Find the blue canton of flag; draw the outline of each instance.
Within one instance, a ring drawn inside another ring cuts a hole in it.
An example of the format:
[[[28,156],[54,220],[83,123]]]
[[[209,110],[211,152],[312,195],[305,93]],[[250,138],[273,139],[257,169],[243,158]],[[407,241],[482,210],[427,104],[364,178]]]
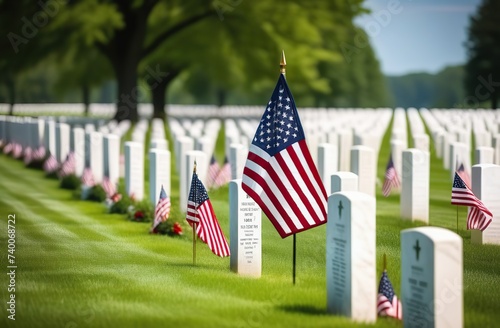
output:
[[[261,120],[256,134],[253,140],[253,144],[266,151],[271,156],[273,156],[295,142],[305,139],[304,133],[299,121],[297,111],[291,94],[286,83],[284,76],[280,75],[278,83],[267,106],[264,114]]]
[[[396,318],[402,320],[402,307],[401,303],[398,299],[394,292],[393,287],[389,279],[386,271],[384,270],[379,284],[378,297],[377,307],[377,311],[380,316],[388,316]]]

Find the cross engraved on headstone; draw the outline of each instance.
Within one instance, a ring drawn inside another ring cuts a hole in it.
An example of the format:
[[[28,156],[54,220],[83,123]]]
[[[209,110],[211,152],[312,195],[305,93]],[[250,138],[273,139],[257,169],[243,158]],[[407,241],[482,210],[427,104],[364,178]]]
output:
[[[416,243],[416,244],[413,248],[415,249],[416,255],[416,259],[418,262],[419,258],[419,253],[421,249],[421,247],[419,245],[419,241],[417,238]]]
[[[339,211],[339,219],[341,219],[341,215],[343,208],[342,201],[339,201],[338,209]]]

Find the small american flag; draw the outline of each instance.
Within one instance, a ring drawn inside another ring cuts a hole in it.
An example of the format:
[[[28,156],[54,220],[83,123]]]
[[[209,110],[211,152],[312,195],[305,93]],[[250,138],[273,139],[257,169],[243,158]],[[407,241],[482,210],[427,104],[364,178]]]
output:
[[[280,74],[276,87],[268,103],[250,147],[242,178],[242,188],[261,208],[277,230],[282,238],[309,229],[327,222],[326,210],[327,204],[327,195],[324,186],[306,143],[305,137],[296,106],[283,74]]]
[[[116,184],[111,181],[109,177],[106,176],[103,178],[102,187],[105,192],[108,199],[112,199],[113,195],[117,194],[116,193]]]
[[[167,195],[162,185],[158,202],[155,209],[155,216],[153,224],[151,228],[151,232],[153,232],[158,225],[162,222],[166,221],[169,217],[171,206],[170,198]]]
[[[386,169],[384,182],[382,188],[382,192],[385,197],[389,196],[392,190],[392,188],[399,188],[400,186],[400,180],[392,159],[392,154],[390,154],[388,163]]]
[[[33,155],[33,160],[41,161],[45,156],[46,150],[45,152],[45,147],[41,146],[38,147],[38,148],[34,150]]]
[[[456,171],[452,191],[451,204],[465,206],[469,206],[469,210],[467,220],[467,230],[479,230],[484,231],[489,226],[493,219],[493,215],[477,197],[473,193]]]
[[[43,168],[44,171],[48,174],[52,173],[57,171],[58,167],[58,163],[55,157],[56,156],[50,155],[44,163]]]
[[[190,225],[196,222],[196,232],[198,236],[203,242],[207,244],[211,251],[216,255],[222,257],[229,256],[230,252],[228,244],[219,224],[206,190],[195,171],[193,173],[188,202],[187,214],[186,219]]]
[[[393,287],[388,277],[386,270],[384,270],[379,285],[377,301],[377,311],[379,316],[387,316],[396,318],[400,320],[402,319],[402,305],[400,301],[397,297],[394,292]]]
[[[208,188],[212,188],[213,187],[220,170],[220,167],[217,161],[216,160],[214,155],[212,155],[212,156],[208,171],[208,179],[207,186]]]
[[[75,168],[76,164],[75,160],[75,156],[74,152],[70,152],[66,157],[65,161],[61,164],[61,168],[60,169],[59,174],[60,178],[68,176],[75,173]]]
[[[13,157],[17,159],[21,158],[23,154],[23,149],[20,143],[15,143],[13,147],[12,154]]]
[[[95,186],[95,182],[93,176],[93,174],[90,168],[88,167],[84,169],[81,179],[82,185],[86,187],[91,187]]]
[[[32,162],[33,158],[33,152],[32,148],[28,146],[24,151],[23,160],[25,165],[29,165]]]
[[[458,167],[456,172],[462,179],[466,185],[470,190],[471,187],[471,179],[470,174],[466,171],[463,163],[461,163]]]
[[[12,143],[8,143],[4,146],[3,151],[4,154],[9,154],[13,149],[13,145]]]
[[[229,183],[231,179],[231,167],[227,157],[226,155],[224,163],[217,176],[215,180],[214,185],[217,189],[218,188],[225,185]]]

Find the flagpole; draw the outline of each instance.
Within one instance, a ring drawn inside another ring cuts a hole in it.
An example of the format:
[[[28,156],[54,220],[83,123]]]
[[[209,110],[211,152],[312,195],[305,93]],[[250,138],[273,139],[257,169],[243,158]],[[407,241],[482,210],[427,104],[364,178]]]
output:
[[[294,232],[293,237],[293,264],[292,275],[293,285],[295,285],[296,279],[296,235]]]
[[[296,235],[294,232],[293,237],[293,243],[292,264],[292,277],[293,285],[295,285],[296,281]],[[282,50],[281,58],[280,63],[280,74],[286,75],[286,60],[284,50]]]
[[[197,265],[196,264],[196,239],[197,241],[196,226],[197,226],[196,222],[193,222],[193,266]],[[196,163],[196,159],[194,163],[193,174],[196,173],[196,168],[197,164]]]
[[[456,231],[458,235],[458,214],[459,208],[458,210],[458,205],[455,207],[457,207],[456,222]]]

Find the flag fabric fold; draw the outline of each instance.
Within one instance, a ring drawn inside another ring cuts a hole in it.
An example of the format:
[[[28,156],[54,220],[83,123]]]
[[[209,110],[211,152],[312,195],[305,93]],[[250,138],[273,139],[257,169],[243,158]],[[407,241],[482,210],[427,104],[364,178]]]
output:
[[[386,270],[384,270],[379,285],[377,301],[377,312],[379,316],[387,316],[396,318],[400,320],[402,319],[402,305],[400,300],[399,300],[394,292],[393,286],[388,277]]]
[[[212,155],[208,171],[207,188],[209,188],[209,189],[213,187],[220,170],[220,167],[217,161],[216,160],[214,155]]]
[[[223,165],[219,171],[216,178],[214,182],[214,187],[217,188],[221,187],[229,183],[231,179],[231,167],[227,157],[226,155]]]
[[[199,179],[197,173],[193,172],[188,201],[187,215],[186,219],[191,226],[196,222],[196,231],[197,235],[203,242],[207,244],[211,251],[216,255],[222,257],[229,256],[230,254],[229,246],[216,217],[205,187]]]
[[[459,163],[461,164],[456,167],[458,167],[456,172],[461,178],[469,189],[471,188],[471,179],[470,175],[465,168],[463,163]]]
[[[95,186],[95,183],[92,171],[90,171],[92,170],[88,167],[84,169],[81,179],[82,185],[85,187],[91,187]]]
[[[24,151],[23,160],[25,165],[29,165],[32,162],[33,158],[33,152],[32,148],[28,146]]]
[[[456,171],[452,189],[451,204],[461,206],[468,206],[469,208],[467,219],[467,230],[479,230],[483,231],[491,224],[493,217],[492,213],[488,210],[481,200],[479,200],[469,188],[460,175]]]
[[[305,137],[296,106],[283,74],[281,74],[252,141],[242,177],[242,188],[261,208],[277,230],[282,238],[309,229],[327,222],[326,210],[327,206],[327,194],[311,155],[307,147]]]
[[[112,198],[116,193],[117,191],[116,184],[112,182],[108,176],[106,176],[103,178],[102,187],[106,194],[107,199],[112,199]]]
[[[385,197],[389,196],[392,190],[392,188],[399,188],[401,184],[399,178],[398,173],[394,165],[392,158],[392,154],[391,152],[389,159],[386,169],[384,182],[382,188],[382,192]]]
[[[60,169],[59,174],[60,178],[68,176],[75,173],[76,161],[74,152],[70,152],[66,157],[65,161],[61,164],[61,168]]]
[[[158,202],[155,208],[155,215],[152,227],[151,228],[151,232],[153,232],[158,225],[162,222],[166,221],[169,217],[171,205],[170,199],[167,195],[162,185]]]
[[[55,157],[56,156],[50,155],[45,161],[43,166],[43,170],[48,174],[50,174],[56,172],[58,168],[58,163]]]

